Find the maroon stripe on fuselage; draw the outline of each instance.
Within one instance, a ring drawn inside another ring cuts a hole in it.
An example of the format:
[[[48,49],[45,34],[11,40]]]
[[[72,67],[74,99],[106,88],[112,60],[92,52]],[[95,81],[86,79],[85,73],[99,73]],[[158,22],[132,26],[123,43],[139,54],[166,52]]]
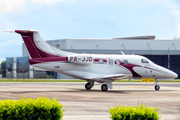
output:
[[[133,67],[142,67],[139,65],[131,64],[129,63],[126,65],[122,62],[119,64],[116,63],[116,60],[115,63],[115,64],[121,66],[122,66],[129,70],[129,72],[130,70],[133,75],[133,78],[142,78],[142,76],[141,76],[133,70]],[[102,58],[96,58],[95,57],[94,62],[100,62],[98,61]],[[107,63],[107,60],[105,59],[101,59],[105,62],[103,63]]]
[[[122,63],[118,64],[114,63],[117,65],[123,66],[124,67],[131,71],[132,75],[133,73],[133,78],[142,78],[142,76],[141,76],[133,70],[133,67],[142,67],[139,65],[132,64],[128,63],[126,66],[125,64],[121,62]]]
[[[99,62],[100,59],[96,59],[98,58],[94,59],[94,62]],[[102,58],[103,62],[107,62],[107,60],[105,59],[103,59]]]
[[[99,59],[94,59],[94,62],[99,62]]]
[[[39,58],[29,59],[29,62],[31,65],[36,64],[48,62],[62,61],[67,61],[67,57],[49,57],[45,58]]]
[[[103,62],[107,62],[107,60],[103,59]]]

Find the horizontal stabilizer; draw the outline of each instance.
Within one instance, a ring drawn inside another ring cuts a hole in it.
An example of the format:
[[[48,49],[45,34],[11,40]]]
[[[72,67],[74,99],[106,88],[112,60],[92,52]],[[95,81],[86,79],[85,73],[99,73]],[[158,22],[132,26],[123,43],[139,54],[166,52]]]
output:
[[[16,31],[12,30],[9,30],[11,31],[4,31],[2,32],[7,32],[14,33]]]

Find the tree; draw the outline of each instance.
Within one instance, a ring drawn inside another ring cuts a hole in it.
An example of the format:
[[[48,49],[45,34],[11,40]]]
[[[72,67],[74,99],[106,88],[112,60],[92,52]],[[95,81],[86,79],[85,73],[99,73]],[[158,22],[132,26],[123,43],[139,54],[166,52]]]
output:
[[[6,61],[2,61],[1,64],[1,71],[2,77],[6,77]]]

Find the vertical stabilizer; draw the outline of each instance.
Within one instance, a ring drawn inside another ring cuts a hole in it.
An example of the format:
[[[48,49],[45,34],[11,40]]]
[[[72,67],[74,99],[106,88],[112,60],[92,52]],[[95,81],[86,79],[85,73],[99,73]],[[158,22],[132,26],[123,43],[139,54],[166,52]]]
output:
[[[15,30],[15,32],[21,35],[28,50],[31,57],[32,58],[38,58],[53,57],[57,57],[57,54],[56,56],[52,48],[43,40],[39,34],[39,32],[34,30]]]

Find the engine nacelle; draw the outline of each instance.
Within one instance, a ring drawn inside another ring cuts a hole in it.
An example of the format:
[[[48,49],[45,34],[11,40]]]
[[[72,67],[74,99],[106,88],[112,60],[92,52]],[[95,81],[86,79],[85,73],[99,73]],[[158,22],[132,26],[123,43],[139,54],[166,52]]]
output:
[[[83,55],[74,55],[68,56],[68,62],[70,62],[80,64],[89,64],[93,63],[94,59],[94,56],[90,55],[85,55],[81,54]]]

